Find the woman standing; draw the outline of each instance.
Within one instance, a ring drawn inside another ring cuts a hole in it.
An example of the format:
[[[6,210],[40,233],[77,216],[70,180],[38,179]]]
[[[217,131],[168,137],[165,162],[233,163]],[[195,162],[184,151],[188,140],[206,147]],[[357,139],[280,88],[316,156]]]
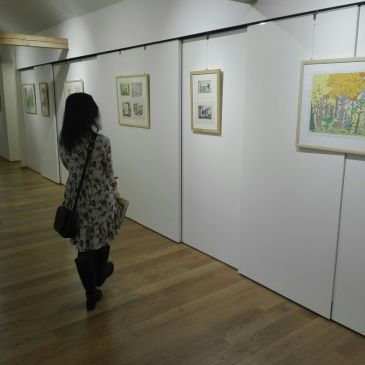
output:
[[[113,272],[114,266],[112,262],[108,262],[110,247],[109,242],[113,240],[120,225],[120,219],[117,198],[118,194],[116,181],[113,173],[110,142],[108,138],[98,133],[100,129],[99,116],[99,109],[92,97],[85,93],[74,93],[67,97],[62,128],[60,136],[60,157],[69,174],[66,185],[64,195],[66,207],[72,209],[87,155],[87,151],[90,143],[95,143],[90,156],[77,205],[76,212],[79,222],[79,231],[75,238],[71,239],[71,243],[76,246],[78,254],[75,260],[77,270],[86,293],[86,302],[87,310],[94,310],[97,301],[101,299],[103,293],[98,289]]]

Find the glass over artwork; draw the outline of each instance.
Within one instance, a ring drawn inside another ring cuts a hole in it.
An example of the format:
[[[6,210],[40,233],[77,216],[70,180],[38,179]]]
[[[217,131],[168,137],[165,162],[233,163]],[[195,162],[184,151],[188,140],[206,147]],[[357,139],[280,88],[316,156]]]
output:
[[[354,73],[346,73],[324,74],[314,75],[311,102],[311,112],[309,129],[313,132],[322,133],[328,133],[340,135],[344,135],[365,136],[365,72],[358,72]]]
[[[356,154],[365,155],[365,58],[348,58],[346,59],[312,60],[302,62],[297,132],[296,143],[297,147]]]

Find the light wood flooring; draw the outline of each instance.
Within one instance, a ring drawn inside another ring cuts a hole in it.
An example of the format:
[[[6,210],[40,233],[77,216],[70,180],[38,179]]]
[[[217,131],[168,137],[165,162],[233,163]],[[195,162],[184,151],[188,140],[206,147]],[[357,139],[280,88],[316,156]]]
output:
[[[164,237],[128,219],[117,239],[112,246],[112,257],[117,271],[103,286],[104,297],[93,312],[86,312],[84,295],[73,262],[74,248],[56,235],[52,228],[55,207],[62,201],[63,187],[53,183],[28,169],[22,169],[19,164],[0,159],[0,365],[20,364],[105,365],[111,364],[186,365],[194,364],[287,365],[313,364],[318,365],[365,365],[365,338],[335,323],[325,319],[241,276],[232,268],[184,244],[175,244]]]

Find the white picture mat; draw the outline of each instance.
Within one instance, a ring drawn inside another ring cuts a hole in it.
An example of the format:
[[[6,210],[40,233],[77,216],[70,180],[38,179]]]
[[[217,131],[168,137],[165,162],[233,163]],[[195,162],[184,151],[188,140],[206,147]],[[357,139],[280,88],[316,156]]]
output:
[[[218,75],[220,74],[214,73],[209,74],[193,74],[192,77],[193,101],[193,106],[192,104],[193,112],[193,129],[210,130],[218,130],[218,120],[217,116],[218,112],[218,92],[217,88],[218,82]],[[212,112],[211,119],[199,118],[199,111],[198,109],[200,105],[205,106],[210,106]],[[210,81],[211,89],[211,93],[199,93],[199,81]]]
[[[149,77],[146,73],[141,75],[117,76],[117,85],[118,105],[119,123],[120,125],[147,128],[149,128],[150,123],[149,122]],[[142,94],[138,96],[133,95],[133,84],[138,84],[138,83],[142,84]],[[121,84],[129,84],[129,95],[122,95],[121,90]],[[125,115],[123,112],[123,103],[130,103],[130,116]],[[135,105],[142,105],[143,114],[138,115],[135,110]]]
[[[297,141],[297,146],[325,150],[344,152],[349,152],[359,154],[365,154],[365,138],[360,136],[351,136],[339,135],[311,132],[309,129],[311,109],[311,102],[313,79],[314,75],[322,74],[345,73],[365,72],[365,59],[346,59],[342,60],[323,60],[322,63],[313,63],[309,61],[302,63],[302,83],[301,100],[299,100],[298,132]]]
[[[65,81],[64,84],[64,92],[65,100],[71,94],[79,92],[84,92],[84,85],[83,80],[74,80],[70,81]]]

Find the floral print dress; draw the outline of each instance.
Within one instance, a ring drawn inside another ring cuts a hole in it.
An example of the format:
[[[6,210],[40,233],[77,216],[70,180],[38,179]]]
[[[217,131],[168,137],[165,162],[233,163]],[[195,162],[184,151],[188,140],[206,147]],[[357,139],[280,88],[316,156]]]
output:
[[[96,250],[110,243],[115,237],[121,224],[119,207],[116,198],[116,186],[117,186],[113,172],[111,154],[111,147],[109,139],[105,136],[98,134],[96,138],[94,147],[86,171],[77,205],[76,211],[79,221],[79,232],[75,238],[71,239],[71,243],[75,245],[78,251],[83,252],[87,250]],[[60,157],[69,174],[66,184],[64,195],[66,208],[72,209],[87,155],[87,151],[92,135],[88,134],[74,147],[70,153],[60,146]]]

